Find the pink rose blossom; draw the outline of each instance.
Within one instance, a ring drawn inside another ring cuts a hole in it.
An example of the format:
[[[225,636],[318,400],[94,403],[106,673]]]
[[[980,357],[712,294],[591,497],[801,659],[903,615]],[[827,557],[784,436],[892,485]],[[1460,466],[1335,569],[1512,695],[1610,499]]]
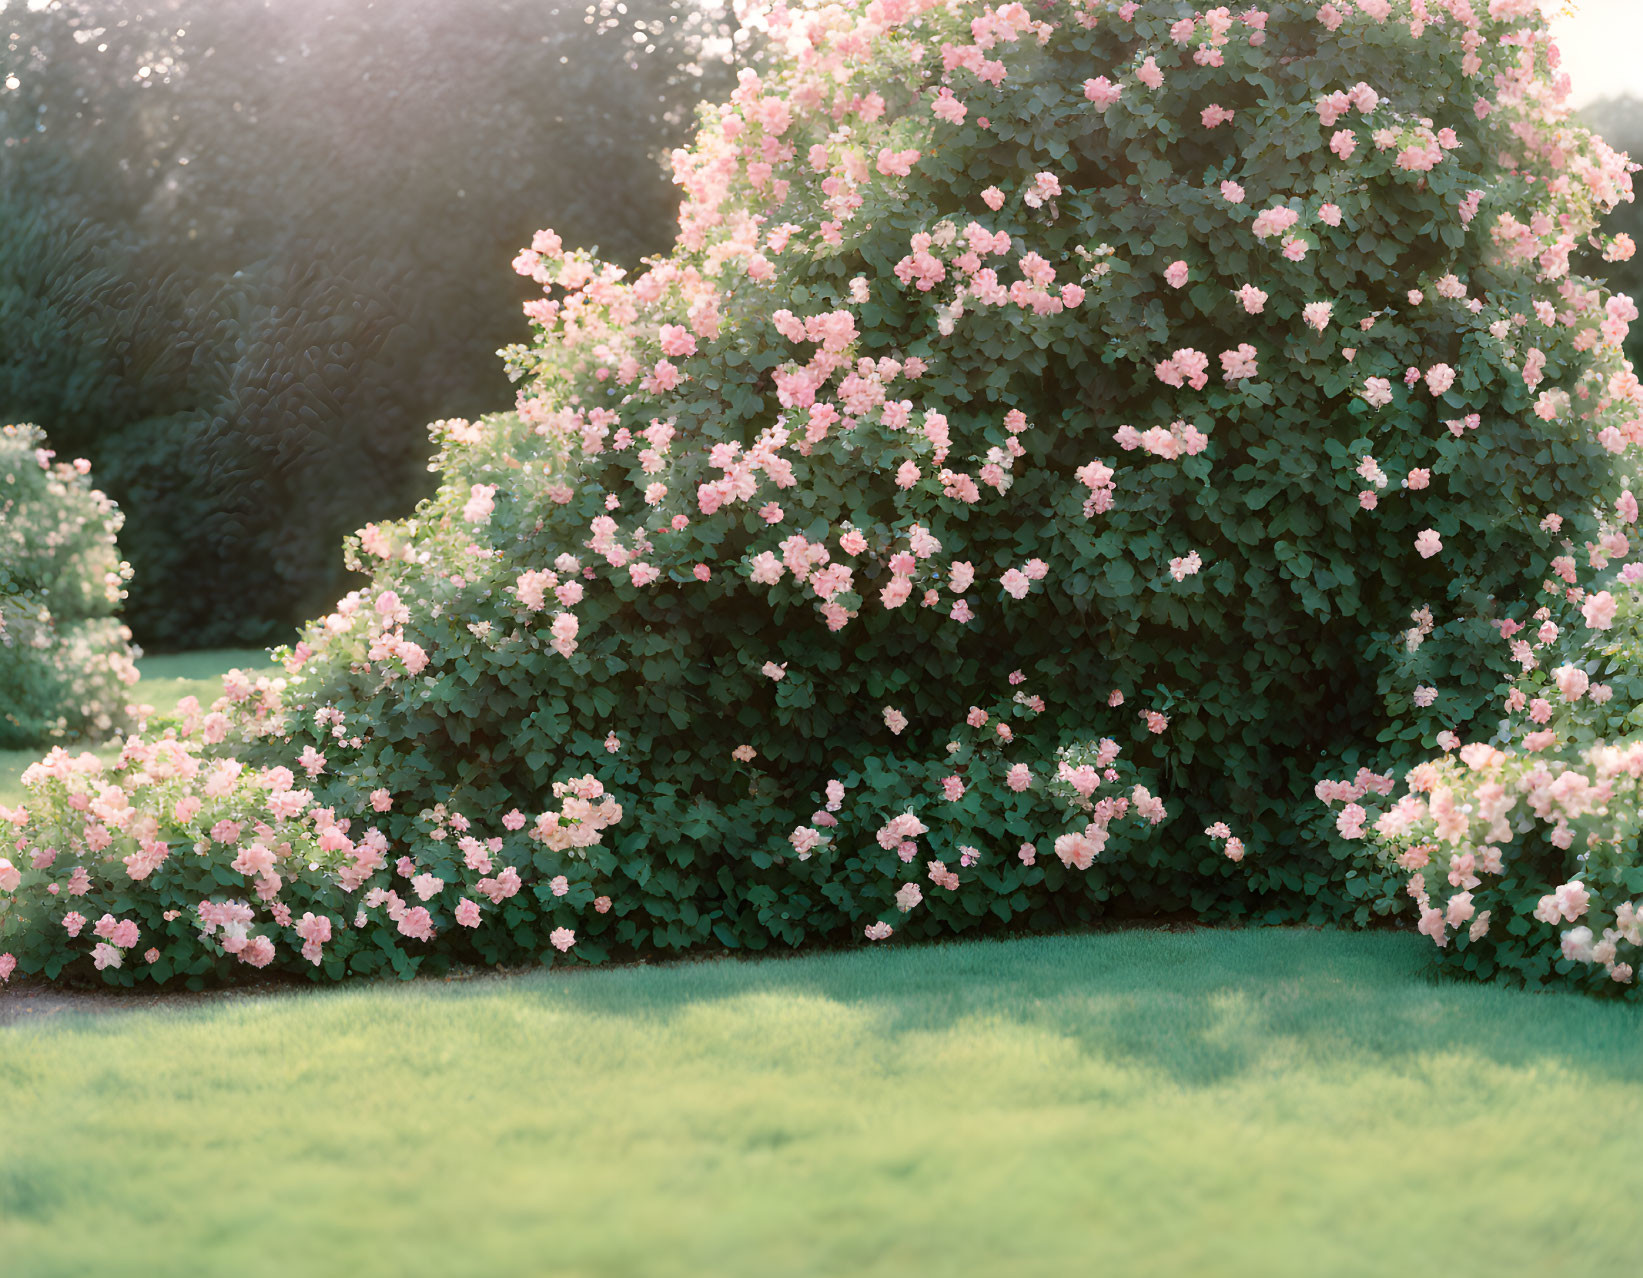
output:
[[[1122,87],[1114,84],[1105,76],[1085,80],[1083,87],[1086,99],[1093,103],[1098,112],[1104,112],[1119,101],[1122,93]]]
[[[694,354],[696,350],[696,341],[694,336],[682,326],[664,323],[659,330],[660,344],[664,355],[674,358],[687,357]]]
[[[1299,221],[1300,215],[1286,206],[1276,205],[1263,211],[1257,215],[1252,225],[1252,230],[1258,239],[1265,239],[1285,232]]]
[[[1609,591],[1601,591],[1587,597],[1582,606],[1582,614],[1588,627],[1595,630],[1606,630],[1612,626],[1618,609],[1618,602]]]

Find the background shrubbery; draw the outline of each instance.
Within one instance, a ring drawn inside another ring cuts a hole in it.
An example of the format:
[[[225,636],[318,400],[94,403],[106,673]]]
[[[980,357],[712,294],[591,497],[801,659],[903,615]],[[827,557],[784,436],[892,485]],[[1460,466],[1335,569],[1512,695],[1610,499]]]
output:
[[[584,7],[537,0],[396,0],[341,5],[324,0],[61,0],[6,9],[0,76],[18,81],[0,100],[0,420],[38,420],[64,450],[93,459],[101,480],[128,513],[124,546],[136,570],[126,616],[144,644],[166,648],[277,641],[340,592],[339,538],[365,518],[401,514],[428,490],[426,420],[506,404],[510,392],[493,352],[519,333],[522,290],[504,267],[518,244],[546,220],[625,263],[665,245],[674,204],[660,156],[687,133],[694,102],[722,92],[734,23],[713,7],[654,0]]]
[[[1643,156],[1643,98],[1629,95],[1598,100],[1581,109],[1578,114],[1581,120],[1613,147],[1633,157]],[[1585,246],[1577,258],[1582,271],[1605,279],[1612,292],[1643,299],[1643,254],[1624,261],[1604,261],[1600,254]],[[1643,247],[1643,200],[1621,203],[1601,219],[1600,227],[1604,238],[1627,233],[1638,246]],[[1643,359],[1643,327],[1637,327],[1630,333],[1625,347],[1628,358],[1635,364]]]
[[[130,632],[117,616],[131,570],[120,558],[115,540],[122,514],[89,480],[89,465],[55,460],[42,432],[32,426],[0,425],[0,749],[40,745],[55,737],[106,736],[126,724],[125,689],[137,678]]]

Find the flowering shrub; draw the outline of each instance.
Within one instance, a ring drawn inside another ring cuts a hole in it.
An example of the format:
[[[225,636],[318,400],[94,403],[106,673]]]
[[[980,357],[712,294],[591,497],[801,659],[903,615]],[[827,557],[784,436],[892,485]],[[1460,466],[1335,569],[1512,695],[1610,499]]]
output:
[[[1565,120],[1545,30],[1528,0],[1370,0],[1191,13],[1175,0],[1026,7],[871,0],[766,15],[777,70],[743,79],[673,166],[684,195],[677,249],[632,280],[542,231],[514,265],[544,290],[525,307],[538,341],[506,352],[520,389],[515,412],[433,426],[441,488],[409,521],[366,525],[347,552],[372,578],[286,651],[283,687],[238,685],[102,779],[49,764],[18,827],[14,910],[56,939],[52,894],[81,868],[110,934],[129,921],[200,954],[105,971],[207,975],[225,918],[274,945],[270,961],[325,974],[436,961],[647,952],[1069,924],[1116,909],[1363,921],[1387,898],[1348,828],[1320,843],[1299,814],[1328,768],[1404,764],[1490,703],[1511,656],[1483,639],[1560,538],[1596,538],[1643,395],[1618,350],[1635,311],[1567,267],[1598,212],[1632,195],[1627,161]],[[246,810],[221,839],[208,827],[207,758],[243,762]],[[193,776],[155,786],[144,750],[200,760]]]
[[[223,713],[202,714],[194,697],[180,706],[181,730],[147,743],[134,735],[111,768],[89,753],[75,758],[59,747],[24,774],[40,813],[0,810],[0,816],[26,833],[26,861],[0,860],[0,892],[15,892],[25,872],[43,876],[45,891],[17,894],[7,921],[7,937],[27,954],[30,968],[54,976],[79,957],[116,981],[227,978],[242,965],[265,969],[278,955],[335,977],[392,966],[407,976],[415,968],[401,944],[432,941],[435,920],[424,902],[443,894],[460,893],[443,903],[458,926],[477,927],[483,900],[492,914],[522,888],[513,866],[491,874],[501,840],[459,839],[465,860],[455,874],[407,873],[398,888],[367,883],[388,877],[387,837],[321,808],[289,769],[249,770],[233,758],[211,758],[201,748],[218,735]],[[539,816],[531,837],[556,850],[596,846],[601,829],[621,818],[621,810],[591,775],[555,787],[556,809]],[[270,690],[231,676],[229,697],[256,701]],[[570,929],[558,929],[547,940],[566,949],[575,937]],[[441,829],[467,830],[464,820],[433,814]]]
[[[1400,796],[1392,773],[1321,783],[1317,795],[1333,807],[1342,834],[1371,841],[1379,857],[1374,880],[1383,913],[1408,912],[1454,970],[1536,983],[1557,979],[1591,988],[1633,992],[1643,939],[1643,857],[1639,853],[1643,728],[1643,561],[1628,560],[1636,534],[1635,479],[1621,496],[1578,566],[1573,541],[1564,541],[1541,588],[1544,602],[1521,620],[1501,619],[1499,639],[1520,670],[1498,705],[1499,721],[1465,745],[1452,730],[1437,737],[1443,753],[1408,770]]]
[[[122,521],[117,507],[91,485],[87,462],[55,463],[42,432],[33,426],[0,425],[0,749],[37,744],[51,738],[109,734],[124,722],[124,688],[137,679],[130,631],[115,617],[131,570],[119,558],[115,538]]]

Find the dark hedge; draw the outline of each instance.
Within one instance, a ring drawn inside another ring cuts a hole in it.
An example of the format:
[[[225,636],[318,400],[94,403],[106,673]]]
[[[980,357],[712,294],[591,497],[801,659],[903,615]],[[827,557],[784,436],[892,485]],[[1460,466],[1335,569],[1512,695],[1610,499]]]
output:
[[[38,421],[66,453],[86,456],[128,516],[122,544],[136,572],[126,617],[151,650],[276,641],[344,589],[335,545],[364,519],[403,514],[430,490],[426,420],[496,408],[511,397],[494,352],[523,328],[517,307],[529,290],[504,269],[518,243],[549,221],[625,263],[667,245],[675,201],[660,157],[687,136],[692,103],[728,83],[723,61],[698,63],[704,37],[730,35],[712,12],[655,0],[590,10],[530,0],[467,5],[425,0],[339,6],[322,0],[81,0],[42,13],[10,12],[0,74],[19,81],[0,97],[0,392],[0,420]]]

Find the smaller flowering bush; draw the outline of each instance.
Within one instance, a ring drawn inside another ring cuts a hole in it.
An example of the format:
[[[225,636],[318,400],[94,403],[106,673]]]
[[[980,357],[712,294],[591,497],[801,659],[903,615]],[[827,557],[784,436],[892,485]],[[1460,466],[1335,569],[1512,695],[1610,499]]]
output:
[[[1559,980],[1591,989],[1634,994],[1643,958],[1643,648],[1643,561],[1629,560],[1639,508],[1628,486],[1585,548],[1586,584],[1572,553],[1554,556],[1542,590],[1545,601],[1523,621],[1503,618],[1496,625],[1500,640],[1521,673],[1501,694],[1498,727],[1487,739],[1464,743],[1452,730],[1437,734],[1443,753],[1408,769],[1400,796],[1392,773],[1320,782],[1317,796],[1333,809],[1336,833],[1374,847],[1380,912],[1409,914],[1451,967],[1483,976],[1502,975],[1531,984]],[[1422,643],[1423,621],[1407,634],[1411,652]]]
[[[24,773],[27,804],[0,812],[7,856],[0,858],[0,929],[28,972],[55,977],[76,963],[118,985],[180,978],[193,987],[229,979],[243,965],[259,970],[273,965],[330,977],[390,970],[409,976],[440,933],[520,925],[521,860],[528,866],[532,846],[578,860],[600,845],[602,831],[622,820],[622,809],[590,775],[554,786],[554,805],[530,818],[512,811],[488,838],[458,814],[436,807],[416,815],[438,856],[393,858],[379,824],[338,817],[309,788],[324,763],[311,748],[290,767],[251,768],[213,749],[229,737],[230,715],[240,737],[278,727],[281,680],[252,680],[235,671],[225,679],[225,695],[207,711],[187,697],[162,735],[148,741],[134,734],[113,763],[56,748]],[[543,897],[562,905],[543,933],[560,953],[575,945],[574,910],[596,902],[560,876],[544,884]],[[8,979],[20,964],[10,951],[0,957],[0,980]],[[379,814],[393,806],[379,790],[368,805]]]
[[[124,723],[124,689],[138,678],[130,631],[116,617],[131,570],[120,558],[115,540],[123,518],[116,506],[91,484],[88,462],[57,463],[39,428],[26,425],[0,425],[0,748],[14,748],[60,738],[107,735]]]
[[[623,808],[592,773],[553,783],[545,808],[473,819],[443,804],[402,815],[386,787],[358,795],[356,818],[341,817],[318,793],[339,794],[324,753],[310,744],[287,765],[249,766],[236,757],[279,748],[290,726],[286,698],[298,684],[234,671],[210,708],[189,697],[149,740],[133,734],[113,762],[57,748],[24,772],[25,805],[0,809],[0,937],[0,973],[97,974],[111,984],[179,980],[193,987],[232,980],[244,967],[285,969],[327,979],[389,971],[409,977],[427,961],[484,960],[570,953],[589,959],[643,951],[650,938],[625,917],[653,874],[647,863],[623,862],[605,836],[625,821]],[[950,809],[933,828],[902,803],[901,777],[869,770],[866,799],[878,793],[866,853],[849,855],[838,845],[845,786],[832,782],[809,822],[793,829],[775,866],[792,865],[788,899],[823,873],[862,877],[872,860],[886,856],[912,870],[865,937],[878,941],[911,921],[919,933],[940,934],[970,906],[956,894],[972,879],[991,891],[1013,886],[1017,906],[1095,863],[1120,824],[1144,830],[1164,817],[1163,804],[1138,782],[1121,793],[1118,744],[1107,738],[1066,746],[1043,776],[1024,762],[1001,768],[1002,733],[993,715],[976,707],[926,779]],[[1030,838],[1006,862],[965,843],[940,852],[971,810],[1007,797],[1009,830],[1030,830],[1030,814],[1045,807],[1064,829],[1044,867]],[[391,846],[386,828],[404,829],[406,816],[416,833],[414,858]],[[324,727],[342,727],[337,715],[320,712]]]
[[[1446,964],[1483,977],[1501,975],[1534,985],[1558,978],[1587,987],[1632,988],[1643,942],[1643,861],[1637,853],[1643,738],[1617,745],[1595,744],[1549,756],[1529,746],[1510,751],[1477,742],[1410,770],[1406,793],[1389,804],[1366,831],[1367,810],[1342,793],[1341,832],[1369,836],[1381,853],[1381,882],[1389,912],[1402,906],[1418,916],[1417,929],[1441,949]]]

